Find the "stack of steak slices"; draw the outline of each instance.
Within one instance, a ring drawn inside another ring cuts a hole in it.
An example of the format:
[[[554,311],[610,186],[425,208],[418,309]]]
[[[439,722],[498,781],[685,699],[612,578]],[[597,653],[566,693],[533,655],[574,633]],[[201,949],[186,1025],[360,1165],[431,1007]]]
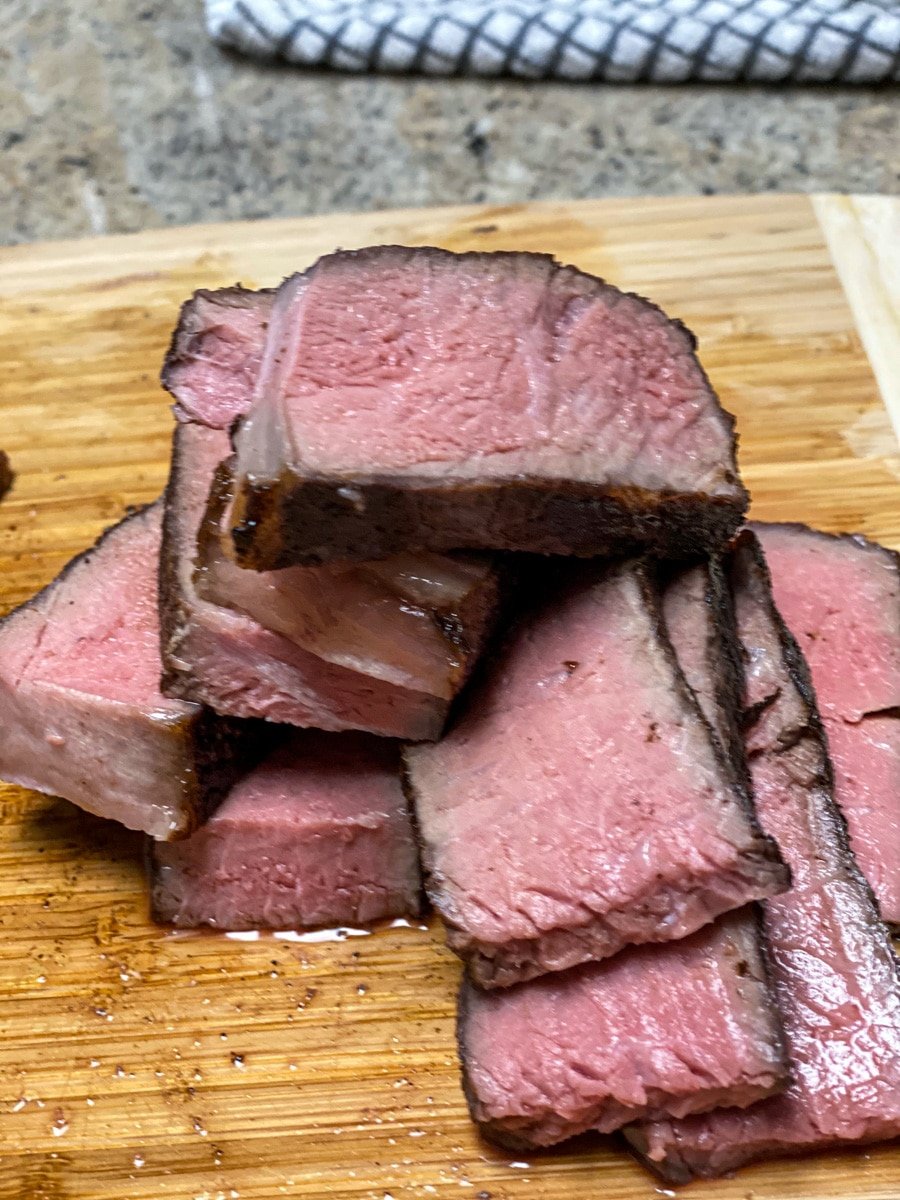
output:
[[[759,528],[788,624],[809,654],[823,720],[800,651],[776,613],[762,552],[752,533],[737,534],[749,500],[737,473],[734,431],[697,359],[692,334],[648,302],[540,254],[467,254],[389,246],[330,255],[274,290],[198,292],[183,308],[162,375],[176,402],[171,471],[163,500],[123,521],[40,595],[0,623],[0,774],[149,833],[154,915],[168,923],[242,929],[365,923],[420,911],[423,886],[465,967],[458,1028],[464,1087],[474,1119],[489,1137],[510,1146],[547,1146],[588,1130],[624,1130],[630,1147],[669,1181],[719,1172],[758,1156],[898,1133],[900,997],[889,939],[849,846],[836,795],[866,874],[891,920],[900,920],[900,827],[890,806],[900,762],[900,587],[895,556],[871,544],[791,527]],[[803,589],[812,564],[843,581],[814,603]],[[848,1009],[840,1020],[814,1021],[815,995],[830,989]],[[850,687],[841,687],[839,658],[875,647]]]

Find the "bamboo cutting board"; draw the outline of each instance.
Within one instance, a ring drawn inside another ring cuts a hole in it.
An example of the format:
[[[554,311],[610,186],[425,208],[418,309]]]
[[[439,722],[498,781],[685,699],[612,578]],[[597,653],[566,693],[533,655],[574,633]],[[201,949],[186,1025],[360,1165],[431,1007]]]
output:
[[[520,1160],[479,1141],[467,1118],[457,1079],[452,1020],[458,968],[434,923],[330,942],[169,934],[148,924],[139,839],[79,813],[67,803],[0,786],[0,1197],[21,1200],[239,1200],[292,1196],[338,1200],[651,1200],[669,1193],[629,1160],[612,1141]],[[832,530],[861,530],[900,549],[900,456],[889,413],[900,423],[898,323],[900,203],[884,198],[766,197],[623,200],[483,209],[465,208],[217,226],[0,250],[0,439],[18,474],[12,494],[0,507],[0,612],[25,599],[132,503],[152,500],[164,485],[171,420],[156,374],[181,301],[196,286],[271,284],[329,249],[386,241],[547,251],[651,297],[698,332],[703,362],[740,429],[742,466],[759,518],[802,519]],[[700,1200],[897,1199],[900,1195],[900,1146],[765,1165],[688,1190]]]

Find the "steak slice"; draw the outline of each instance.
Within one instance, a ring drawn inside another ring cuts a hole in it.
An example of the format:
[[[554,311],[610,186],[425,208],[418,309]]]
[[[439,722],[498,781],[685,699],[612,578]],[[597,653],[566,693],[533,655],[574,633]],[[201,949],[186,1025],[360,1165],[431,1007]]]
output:
[[[427,549],[503,549],[588,556],[629,552],[646,545],[667,556],[707,550],[724,544],[739,524],[748,498],[737,476],[733,419],[723,411],[696,357],[694,336],[647,301],[543,255],[524,253],[453,253],[439,249],[383,246],[331,255],[284,283],[275,298],[252,410],[234,437],[238,456],[234,538],[241,564],[266,569]]]
[[[831,774],[823,731],[804,659],[774,606],[767,569],[754,534],[742,533],[731,565],[738,626],[747,665],[745,703],[750,721],[746,742],[758,810],[763,826],[779,843],[794,872],[791,891],[764,904],[764,919],[793,1076],[787,1091],[745,1110],[723,1109],[709,1115],[639,1124],[625,1131],[636,1152],[667,1181],[684,1182],[695,1176],[716,1176],[755,1159],[894,1137],[900,1134],[900,982],[888,933],[850,850],[843,818],[832,797]]]
[[[13,480],[13,476],[8,457],[5,452],[0,451],[0,499],[11,486]]]
[[[461,992],[458,1037],[465,1090],[473,1116],[489,1139],[517,1147],[552,1144],[593,1127],[606,1133],[636,1119],[665,1114],[682,1116],[724,1104],[744,1106],[772,1093],[786,1082],[785,1053],[780,1023],[768,981],[756,906],[730,913],[687,938],[666,945],[627,949],[606,962],[589,964],[504,990],[483,991],[466,981]],[[668,574],[662,600],[667,631],[704,711],[729,740],[736,725],[740,693],[735,681],[733,622],[729,621],[720,563],[713,561]]]
[[[449,946],[466,960],[474,980],[485,987],[503,986],[614,954],[627,944],[680,939],[727,910],[786,888],[788,877],[773,842],[760,834],[745,792],[737,785],[675,661],[645,566],[637,561],[611,568],[596,564],[557,572],[570,580],[523,617],[449,733],[439,744],[406,749],[407,784],[415,800],[430,896],[447,925]]]
[[[764,550],[771,574],[776,604],[808,661],[834,769],[835,797],[848,822],[852,849],[878,900],[884,920],[900,928],[900,646],[900,555],[859,536],[833,536],[799,525],[752,524]]]
[[[747,909],[721,917],[714,925],[673,943],[627,949],[606,962],[589,964],[506,989],[485,991],[465,980],[460,997],[458,1038],[465,1090],[473,1117],[487,1138],[514,1148],[551,1145],[592,1128],[608,1133],[642,1116],[669,1114],[682,1116],[726,1104],[747,1105],[784,1086],[786,1072],[778,1018],[770,996],[754,911]]]
[[[221,528],[230,504],[230,473],[219,464],[230,455],[229,437],[221,426],[249,405],[249,382],[262,345],[271,295],[231,289],[214,293],[200,293],[184,308],[163,375],[177,399],[176,411],[183,421],[175,431],[170,481],[167,490],[161,590],[162,650],[165,694],[205,703],[220,713],[334,730],[358,729],[414,740],[439,737],[451,701],[466,679],[495,621],[500,576],[487,556],[399,554],[382,561],[257,573],[237,567]]]
[[[163,508],[159,503],[134,513],[105,533],[93,548],[73,560],[55,581],[0,622],[0,777],[23,786],[64,797],[88,811],[165,840],[185,834],[203,819],[203,814],[228,790],[250,751],[255,727],[222,720],[199,706],[163,697],[158,689],[160,671],[156,584]]]
[[[238,782],[210,819],[191,838],[152,848],[152,896],[155,918],[181,926],[209,925],[221,929],[281,929],[333,924],[358,924],[419,912],[421,899],[419,869],[410,816],[399,780],[399,755],[396,743],[360,734],[341,735],[305,731],[293,733],[273,754]]]
[[[162,383],[175,399],[175,414],[179,421],[192,421],[227,431],[236,418],[245,414],[251,402],[256,378],[261,366],[275,290],[248,290],[239,286],[211,291],[199,290],[183,305],[162,370]]]

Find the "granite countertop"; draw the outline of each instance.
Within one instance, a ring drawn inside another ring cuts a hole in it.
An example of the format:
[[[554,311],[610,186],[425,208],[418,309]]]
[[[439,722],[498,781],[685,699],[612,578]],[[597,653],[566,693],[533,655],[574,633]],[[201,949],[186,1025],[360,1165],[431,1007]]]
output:
[[[0,54],[0,243],[127,231],[173,223],[473,201],[505,203],[528,199],[643,194],[818,190],[898,192],[897,91],[871,88],[639,87],[343,75],[262,64],[224,53],[206,39],[199,0],[96,0],[34,0],[4,14]]]

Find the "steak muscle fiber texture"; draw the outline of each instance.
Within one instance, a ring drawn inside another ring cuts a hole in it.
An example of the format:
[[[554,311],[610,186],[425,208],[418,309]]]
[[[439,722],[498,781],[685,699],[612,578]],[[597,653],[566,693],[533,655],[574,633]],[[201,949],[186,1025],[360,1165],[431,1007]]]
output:
[[[498,606],[499,576],[488,556],[402,554],[374,563],[356,563],[259,573],[236,566],[222,525],[230,504],[229,439],[225,426],[247,408],[272,302],[271,294],[225,288],[222,292],[199,293],[185,306],[164,373],[164,380],[177,399],[171,474],[167,491],[161,578],[162,640],[165,694],[205,703],[220,713],[333,730],[358,729],[414,740],[438,737],[452,699],[465,680],[492,627]]]
[[[184,927],[206,925],[225,930],[286,929],[324,925],[360,924],[419,912],[421,900],[419,868],[409,811],[399,780],[399,753],[396,743],[362,734],[330,734],[296,730],[264,761],[238,782],[210,819],[187,840],[153,847],[152,905],[156,919]]]
[[[64,797],[88,811],[165,840],[187,834],[226,791],[250,754],[256,731],[252,725],[225,721],[197,705],[165,698],[159,691],[160,658],[157,607],[157,567],[160,547],[162,508],[159,502],[126,518],[104,534],[94,547],[73,560],[54,582],[0,622],[0,777],[29,788]]]
[[[385,246],[330,255],[280,286],[272,307],[251,410],[234,436],[237,453],[234,537],[240,563],[262,570],[346,558],[372,559],[403,551],[477,548],[588,556],[630,552],[645,546],[668,556],[710,550],[725,543],[740,523],[748,499],[737,474],[733,420],[721,407],[696,357],[693,336],[650,303],[543,255],[523,253],[457,254],[438,249]]]
[[[738,786],[675,660],[646,567],[634,561],[612,568],[597,564],[555,568],[567,581],[523,617],[468,699],[459,719],[439,744],[406,749],[406,783],[415,802],[428,890],[447,927],[448,945],[466,960],[473,979],[484,987],[504,986],[614,954],[629,944],[680,939],[729,910],[784,889],[789,879],[772,840],[761,836],[745,791]]]
[[[833,800],[830,764],[806,664],[774,605],[766,564],[752,532],[741,534],[731,567],[737,622],[746,662],[745,704],[749,720],[746,744],[758,811],[765,830],[778,840],[794,874],[791,891],[766,901],[763,909],[776,989],[785,1029],[792,1079],[786,1091],[745,1110],[726,1108],[701,1116],[651,1122],[629,1127],[625,1134],[640,1157],[668,1181],[682,1183],[695,1176],[717,1176],[755,1159],[896,1137],[900,1132],[900,980],[887,929],[851,852],[843,819]]]
[[[458,1038],[465,1090],[473,1118],[489,1139],[514,1148],[552,1145],[592,1128],[607,1133],[643,1116],[702,1112],[723,1104],[748,1105],[785,1086],[786,1072],[779,1021],[770,995],[755,912],[746,907],[685,938],[665,945],[629,948],[605,962],[592,963],[505,989],[484,991],[466,979],[459,997]]]
[[[806,656],[828,740],[835,779],[835,797],[848,822],[853,851],[876,896],[884,919],[900,929],[900,555],[859,536],[833,536],[799,525],[752,524],[752,528],[761,541],[772,576],[775,603]]]
[[[605,1132],[650,1114],[686,1115],[721,1105],[747,1105],[785,1086],[787,1075],[780,1021],[770,987],[756,908],[752,906],[726,915],[687,938],[666,945],[627,949],[603,963],[589,964],[506,989],[486,992],[466,980],[461,991],[458,1036],[465,1090],[474,1118],[488,1138],[516,1148],[549,1145],[592,1128]],[[715,719],[725,739],[732,738],[740,695],[734,681],[734,639],[721,593],[721,571],[717,563],[696,565],[669,578],[663,597],[666,628],[704,711]]]

